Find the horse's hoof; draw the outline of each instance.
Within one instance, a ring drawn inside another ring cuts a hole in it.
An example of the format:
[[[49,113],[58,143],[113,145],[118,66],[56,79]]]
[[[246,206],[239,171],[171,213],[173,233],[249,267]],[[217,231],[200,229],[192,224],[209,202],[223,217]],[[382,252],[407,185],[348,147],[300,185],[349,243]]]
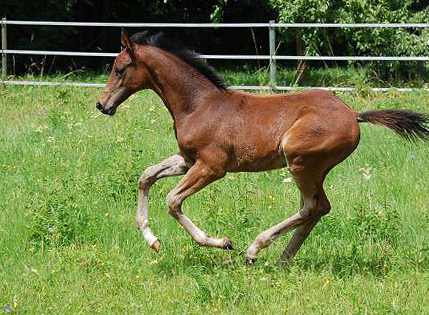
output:
[[[160,247],[160,240],[157,239],[152,245],[151,248],[156,252],[158,252]]]
[[[256,258],[246,257],[246,261],[245,261],[247,266],[252,266],[256,263],[257,259],[258,258],[254,257]]]
[[[225,238],[224,241],[224,249],[229,250],[234,250],[234,245],[232,241],[228,238]]]

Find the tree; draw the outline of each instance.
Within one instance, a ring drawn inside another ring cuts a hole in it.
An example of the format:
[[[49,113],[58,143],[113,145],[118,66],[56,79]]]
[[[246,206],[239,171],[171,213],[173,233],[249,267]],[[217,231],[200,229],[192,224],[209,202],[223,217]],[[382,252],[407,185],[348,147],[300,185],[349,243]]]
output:
[[[303,52],[310,55],[336,55],[345,54],[352,55],[393,56],[414,56],[429,55],[429,29],[397,28],[343,28],[339,29],[315,28],[306,29],[282,30],[282,42],[287,43],[294,41],[301,42]],[[289,23],[293,22],[322,23],[426,23],[429,19],[429,7],[421,0],[329,0],[325,1],[317,0],[270,0],[271,5],[278,13],[280,22]],[[384,78],[403,76],[408,76],[423,69],[427,71],[428,67],[416,62],[383,62],[380,68],[380,62],[373,62],[367,64],[375,70]]]

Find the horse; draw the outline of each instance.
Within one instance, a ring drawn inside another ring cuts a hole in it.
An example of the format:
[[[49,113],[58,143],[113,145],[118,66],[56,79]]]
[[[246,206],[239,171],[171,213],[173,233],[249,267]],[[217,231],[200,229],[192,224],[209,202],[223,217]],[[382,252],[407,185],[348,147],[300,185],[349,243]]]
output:
[[[148,213],[148,196],[150,187],[159,179],[174,176],[185,175],[167,195],[167,211],[190,235],[201,246],[233,250],[233,242],[227,237],[217,238],[209,235],[194,224],[182,210],[184,200],[230,172],[258,172],[287,167],[301,194],[301,208],[292,216],[259,234],[246,251],[246,264],[254,264],[259,252],[285,233],[296,229],[279,260],[280,265],[291,261],[312,230],[322,217],[330,212],[331,206],[323,187],[324,180],[330,171],[350,155],[357,148],[360,138],[359,122],[386,126],[408,140],[429,140],[429,115],[405,109],[386,109],[359,113],[353,110],[337,96],[325,90],[310,90],[284,94],[251,94],[231,90],[213,68],[195,53],[166,38],[162,33],[150,35],[146,32],[140,32],[131,36],[123,29],[121,35],[122,50],[116,58],[106,86],[96,102],[96,108],[106,115],[114,115],[119,105],[136,92],[145,89],[151,89],[159,96],[172,116],[179,152],[154,165],[147,167],[138,180],[138,204],[136,216],[136,226],[149,246],[157,252],[160,247],[160,240],[151,232]]]

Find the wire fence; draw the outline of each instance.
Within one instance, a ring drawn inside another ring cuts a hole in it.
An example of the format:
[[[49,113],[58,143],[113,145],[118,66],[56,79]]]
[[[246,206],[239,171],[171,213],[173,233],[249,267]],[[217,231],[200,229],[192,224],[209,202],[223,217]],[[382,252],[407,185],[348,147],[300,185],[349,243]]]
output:
[[[0,83],[6,84],[39,85],[53,86],[62,85],[97,87],[103,86],[103,84],[93,83],[67,82],[17,81],[7,80],[8,72],[7,66],[8,60],[8,55],[32,55],[55,56],[96,57],[116,57],[118,53],[93,52],[26,50],[8,49],[7,40],[7,25],[50,26],[93,27],[118,27],[167,28],[268,28],[269,44],[269,55],[201,55],[201,57],[208,59],[231,60],[265,60],[269,61],[271,86],[236,86],[230,87],[235,89],[252,90],[290,90],[299,89],[299,87],[291,86],[278,86],[275,84],[277,80],[277,74],[276,60],[300,60],[315,61],[319,60],[332,61],[429,61],[429,56],[294,56],[276,55],[276,28],[333,28],[429,28],[429,23],[315,23],[276,23],[272,20],[267,23],[110,23],[88,22],[65,22],[43,21],[23,21],[2,19],[1,24],[2,44],[1,48],[2,62],[2,75],[3,79]],[[354,87],[305,87],[308,88],[320,88],[335,91],[353,91]],[[390,88],[371,88],[375,91],[386,91]],[[397,88],[398,91],[410,91],[413,89],[407,88]]]
[[[206,59],[240,60],[314,60],[341,61],[412,61],[429,61],[429,57],[423,56],[282,56],[272,55],[274,56],[266,55],[205,55],[203,54],[199,56]],[[40,55],[66,56],[93,57],[117,57],[117,53],[82,52],[70,51],[50,51],[28,50],[2,50],[3,53],[8,54]]]

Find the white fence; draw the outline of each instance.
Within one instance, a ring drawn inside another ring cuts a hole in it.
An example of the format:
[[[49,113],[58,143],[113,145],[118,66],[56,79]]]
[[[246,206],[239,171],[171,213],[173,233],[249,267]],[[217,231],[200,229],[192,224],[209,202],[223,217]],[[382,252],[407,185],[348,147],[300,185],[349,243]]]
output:
[[[246,60],[269,60],[270,64],[270,81],[272,85],[268,86],[233,86],[234,89],[289,90],[297,89],[297,87],[285,86],[276,86],[276,60],[312,60],[345,61],[351,60],[366,61],[429,61],[429,56],[286,56],[276,55],[275,47],[276,47],[275,28],[313,28],[317,27],[332,28],[429,28],[429,23],[358,23],[354,24],[346,23],[275,23],[271,21],[267,23],[107,23],[85,22],[61,22],[39,21],[21,21],[2,19],[1,24],[2,44],[1,48],[2,60],[2,75],[4,79],[7,78],[7,58],[10,54],[33,55],[78,56],[101,57],[116,57],[117,53],[61,51],[22,50],[8,49],[7,40],[7,25],[52,26],[97,27],[128,27],[151,28],[161,27],[168,28],[268,28],[270,55],[201,55],[207,59]],[[66,83],[60,82],[48,82],[22,81],[2,80],[0,83],[8,84],[39,85],[68,85],[94,87],[102,86],[104,84],[71,82]],[[342,91],[351,91],[355,89],[351,87],[305,87],[308,88],[321,88],[329,90]],[[373,88],[374,91],[385,91],[390,88]],[[399,91],[408,91],[413,90],[408,88],[400,88]]]

